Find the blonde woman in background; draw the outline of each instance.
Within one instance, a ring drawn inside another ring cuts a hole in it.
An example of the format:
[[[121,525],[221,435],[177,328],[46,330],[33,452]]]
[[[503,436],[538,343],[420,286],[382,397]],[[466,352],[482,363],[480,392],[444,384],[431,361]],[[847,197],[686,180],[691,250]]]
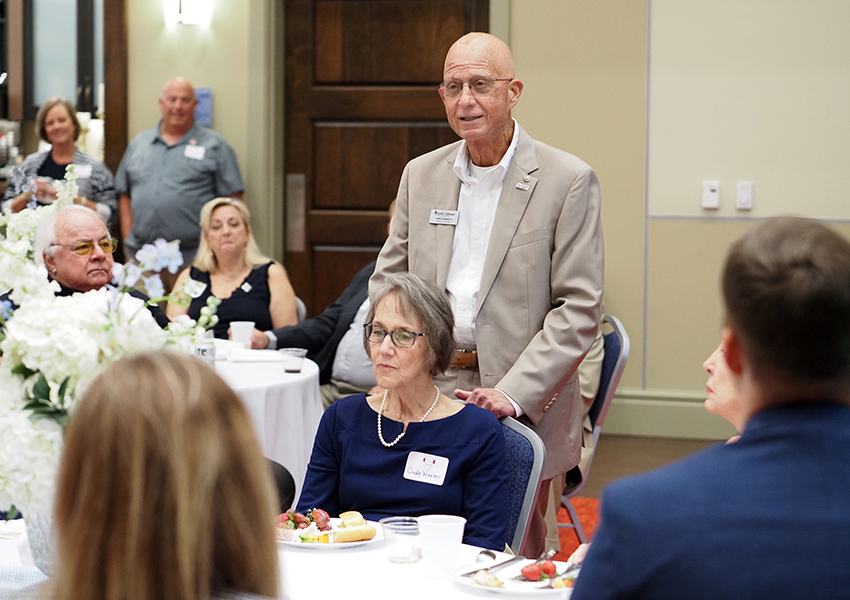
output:
[[[237,396],[212,370],[194,357],[163,352],[118,360],[94,380],[77,407],[67,427],[55,501],[54,520],[57,549],[52,578],[28,597],[89,600],[181,600],[277,597],[279,584],[277,552],[273,531],[275,511],[271,478],[248,416]]]
[[[243,202],[229,198],[216,198],[205,204],[201,212],[200,222],[202,233],[199,248],[191,267],[181,272],[174,286],[179,295],[177,300],[169,303],[166,312],[171,320],[184,313],[197,320],[210,295],[223,300],[216,311],[220,321],[214,328],[215,337],[226,339],[229,325],[232,321],[253,321],[257,329],[264,331],[297,324],[297,312],[295,294],[283,267],[262,254],[253,237],[250,226],[250,212]]]

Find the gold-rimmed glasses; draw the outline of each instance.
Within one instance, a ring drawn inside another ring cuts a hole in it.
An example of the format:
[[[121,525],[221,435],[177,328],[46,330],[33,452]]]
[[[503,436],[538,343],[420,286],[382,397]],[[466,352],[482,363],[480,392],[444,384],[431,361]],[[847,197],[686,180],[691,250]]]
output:
[[[51,247],[56,246],[72,248],[77,255],[84,256],[90,255],[93,251],[96,243],[104,253],[109,254],[114,253],[118,245],[118,240],[115,238],[105,238],[96,242],[93,240],[87,240],[79,241],[73,244],[50,244]]]

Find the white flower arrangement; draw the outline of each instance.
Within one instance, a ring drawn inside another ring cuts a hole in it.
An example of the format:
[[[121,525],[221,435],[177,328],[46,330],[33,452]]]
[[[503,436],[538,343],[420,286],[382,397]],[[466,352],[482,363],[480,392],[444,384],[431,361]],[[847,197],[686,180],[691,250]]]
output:
[[[0,510],[40,513],[49,513],[62,445],[62,432],[78,398],[92,379],[111,362],[121,357],[168,347],[189,351],[204,336],[205,328],[215,324],[215,300],[198,323],[186,316],[174,321],[164,330],[160,328],[142,300],[129,294],[133,289],[144,287],[153,302],[165,300],[159,274],[142,275],[166,268],[174,274],[183,262],[178,243],[160,240],[139,250],[136,256],[138,264],[114,265],[114,284],[98,290],[57,297],[58,284],[48,280],[46,269],[32,262],[33,240],[38,221],[52,211],[70,203],[76,194],[76,185],[70,176],[67,184],[59,186],[60,200],[51,205],[23,211],[0,219],[0,287],[11,290],[10,298],[18,307],[13,313],[9,304],[0,308],[0,480]]]

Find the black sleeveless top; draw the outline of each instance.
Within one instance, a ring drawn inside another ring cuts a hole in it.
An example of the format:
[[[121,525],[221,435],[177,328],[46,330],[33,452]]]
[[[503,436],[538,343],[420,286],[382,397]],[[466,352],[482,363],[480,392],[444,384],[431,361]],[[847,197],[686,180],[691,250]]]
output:
[[[270,290],[268,284],[268,270],[272,263],[255,266],[247,276],[241,285],[235,289],[229,298],[222,300],[216,314],[220,320],[213,330],[216,338],[228,339],[227,331],[232,321],[255,321],[255,327],[261,331],[267,331],[273,329],[272,321],[269,307],[270,301]],[[210,277],[209,273],[201,271],[193,266],[190,271],[190,278],[206,285],[202,295],[192,299],[187,315],[196,320],[200,317],[200,310],[204,307],[211,294]]]

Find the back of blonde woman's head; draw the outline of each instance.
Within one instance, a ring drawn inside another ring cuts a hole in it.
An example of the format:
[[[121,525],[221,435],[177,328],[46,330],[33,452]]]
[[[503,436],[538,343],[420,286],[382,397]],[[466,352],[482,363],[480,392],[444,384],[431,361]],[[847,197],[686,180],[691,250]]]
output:
[[[226,197],[221,197],[208,201],[202,208],[200,214],[200,224],[202,232],[198,249],[192,265],[204,272],[213,272],[217,266],[217,260],[206,239],[210,226],[213,214],[217,209],[223,206],[230,206],[236,209],[240,216],[243,223],[248,231],[248,239],[245,251],[245,263],[249,266],[264,264],[272,260],[260,251],[252,232],[250,221],[250,212],[246,204],[242,201]]]
[[[79,403],[67,427],[55,501],[54,524],[58,541],[54,581],[54,597],[95,600],[204,599],[226,589],[276,597],[278,589],[277,553],[273,535],[274,495],[268,465],[262,456],[247,413],[235,393],[208,367],[194,357],[163,352],[118,360],[94,380]]]

